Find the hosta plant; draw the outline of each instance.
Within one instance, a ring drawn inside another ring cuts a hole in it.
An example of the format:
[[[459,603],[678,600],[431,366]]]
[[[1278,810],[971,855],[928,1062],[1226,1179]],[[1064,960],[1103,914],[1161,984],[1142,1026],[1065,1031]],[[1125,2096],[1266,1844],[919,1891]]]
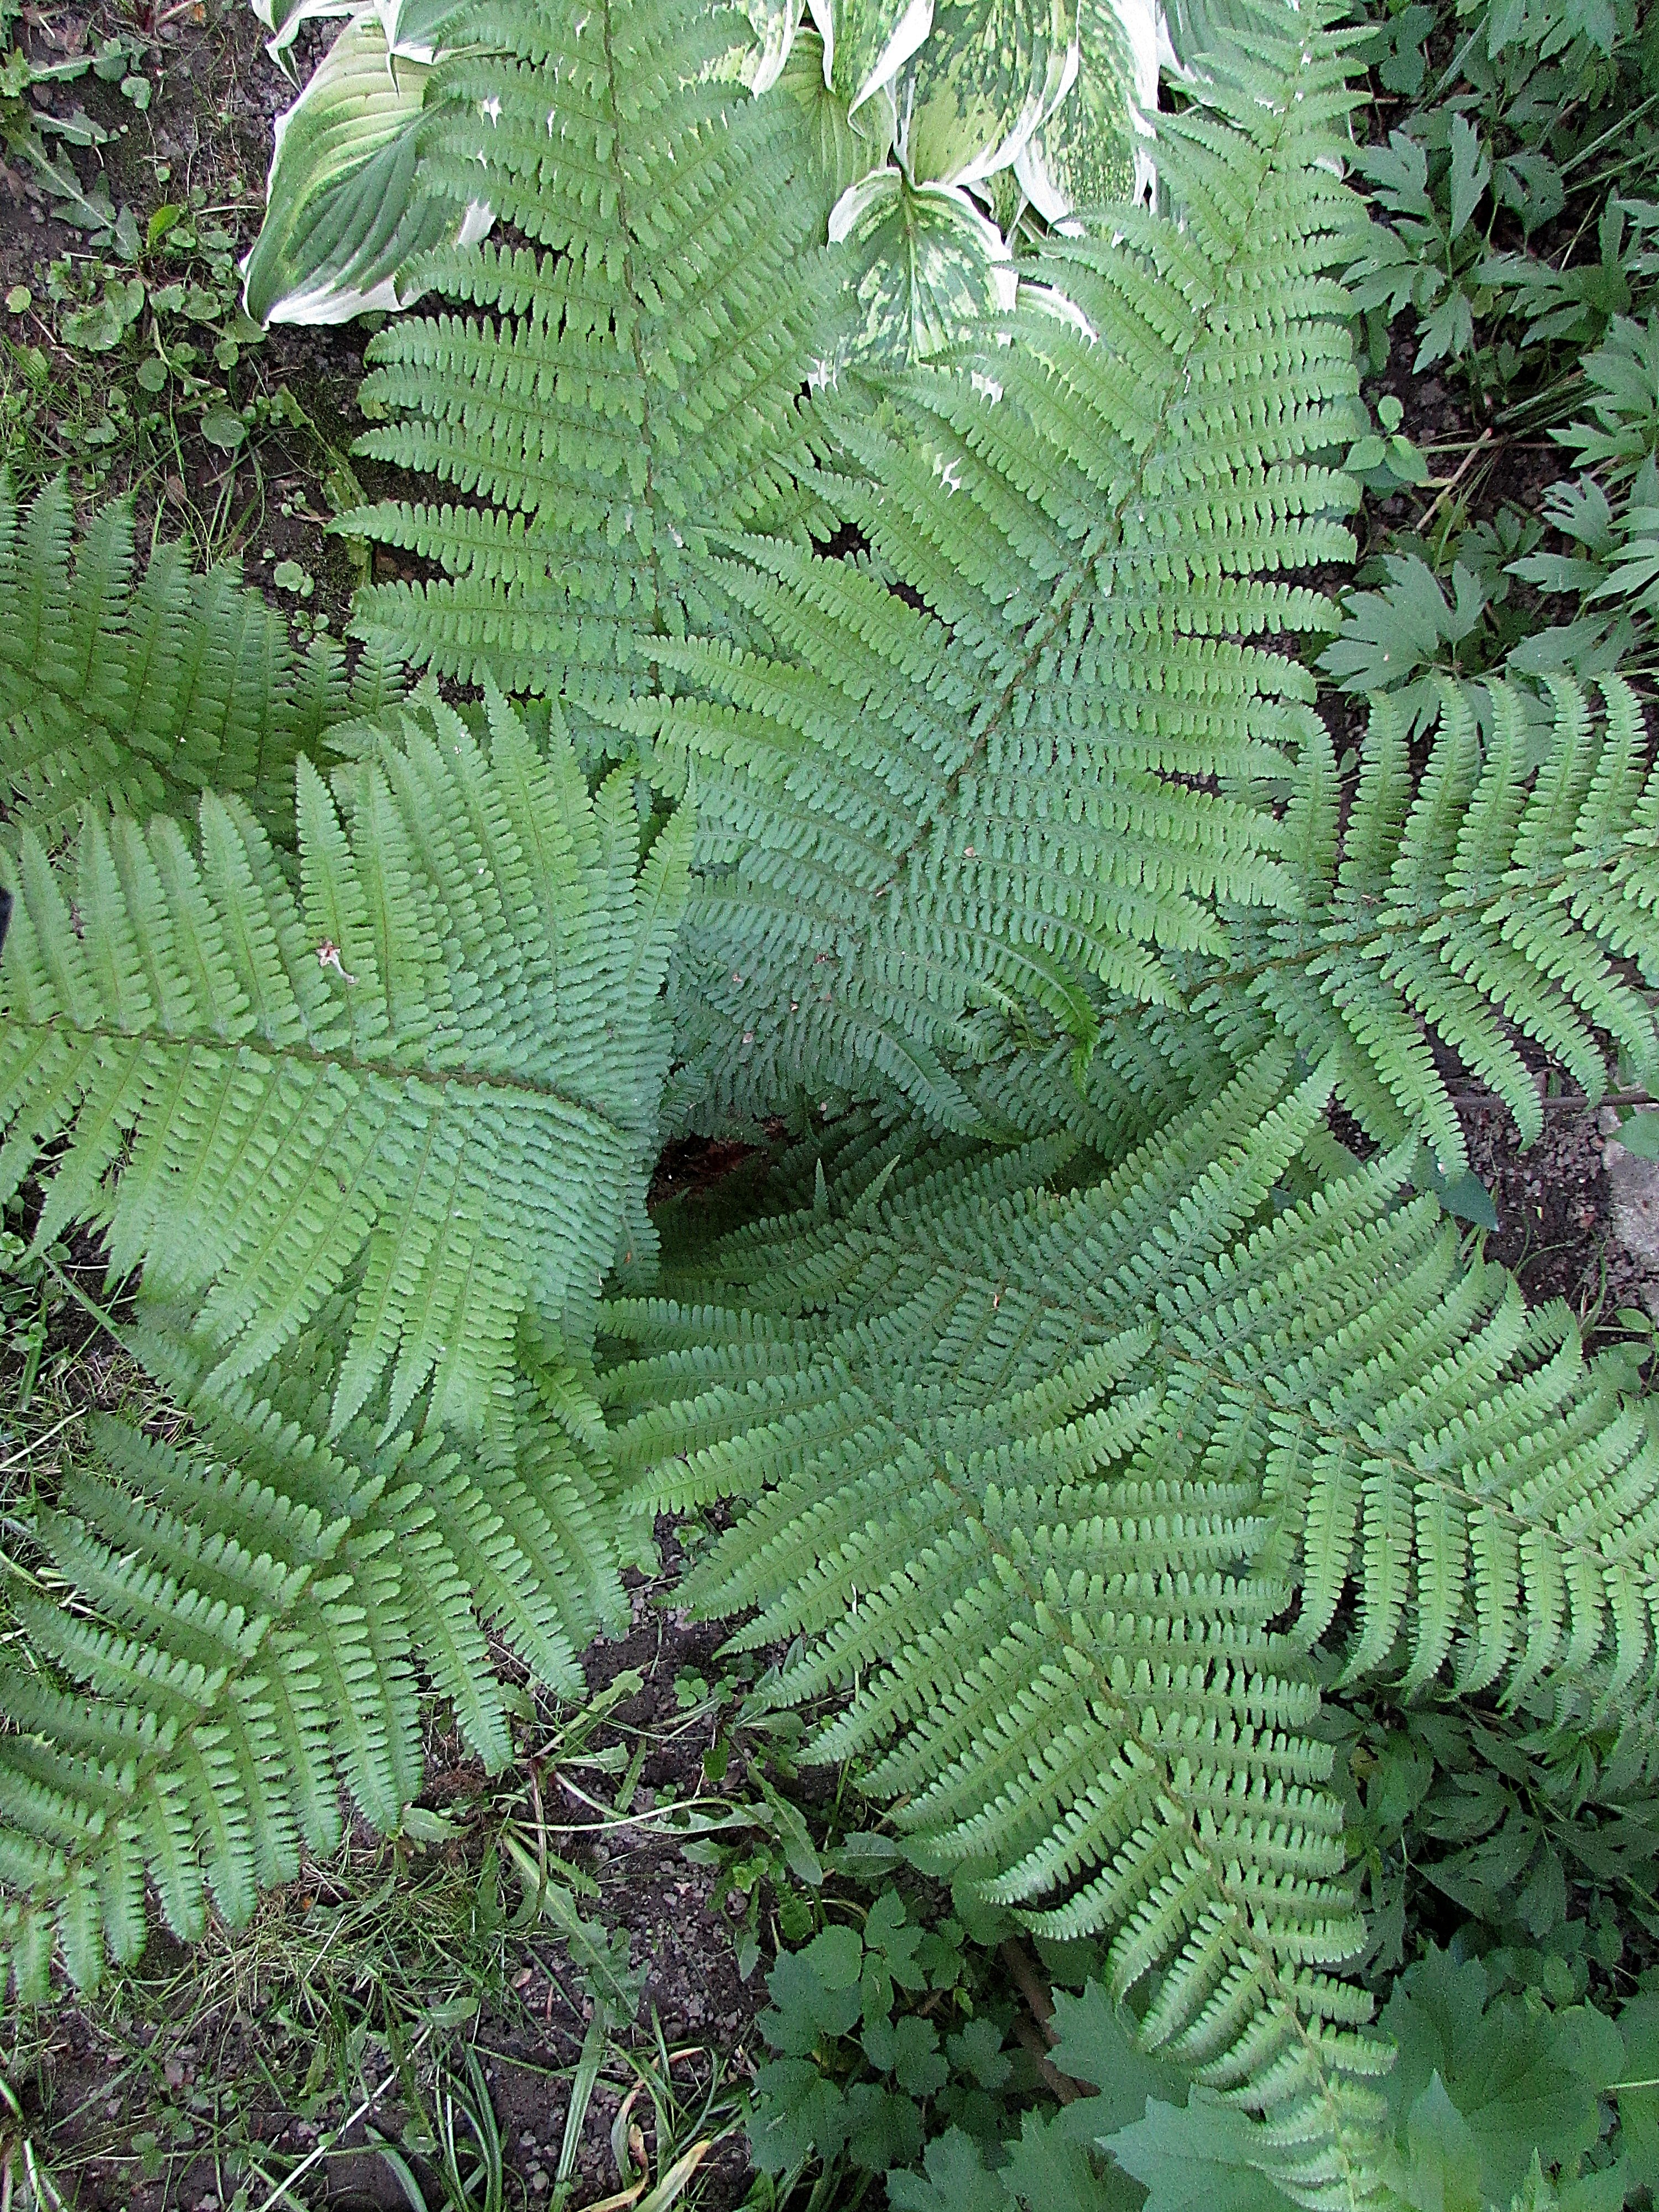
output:
[[[698,11],[720,27],[720,41],[693,66],[712,89],[701,128],[717,141],[735,125],[744,138],[792,142],[789,175],[776,181],[808,217],[801,240],[840,248],[831,350],[907,360],[935,351],[986,309],[1012,298],[1014,241],[1025,209],[1042,226],[1121,198],[1141,167],[1141,112],[1155,103],[1157,24],[1151,0],[908,0],[908,4],[755,0],[745,12]],[[451,108],[499,124],[503,103],[540,85],[560,137],[593,182],[615,165],[617,185],[653,155],[629,125],[669,92],[680,69],[667,17],[608,7],[592,18],[594,63],[558,56],[562,35],[579,35],[556,15],[477,0],[376,0],[349,9],[303,3],[263,15],[281,52],[308,14],[347,12],[349,19],[277,131],[264,225],[245,267],[246,308],[255,319],[325,323],[407,302],[429,283],[456,289],[426,258],[436,246],[471,242],[488,231],[495,203],[445,158],[455,144]]]

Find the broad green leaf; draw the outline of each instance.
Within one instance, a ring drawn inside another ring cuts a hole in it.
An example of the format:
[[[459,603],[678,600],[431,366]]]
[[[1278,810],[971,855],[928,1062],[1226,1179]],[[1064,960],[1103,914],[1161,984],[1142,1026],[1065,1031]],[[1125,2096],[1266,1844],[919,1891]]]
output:
[[[924,2176],[897,2170],[887,2175],[888,2202],[893,2212],[1008,2212],[1012,2198],[1001,2175],[987,2172],[979,2146],[960,2128],[953,2127],[927,2146],[923,2160]]]
[[[1111,2136],[1106,2146],[1122,2170],[1148,2186],[1146,2212],[1291,2212],[1291,2203],[1264,2172],[1262,2159],[1272,2154],[1263,2143],[1264,2130],[1237,2108],[1224,2105],[1213,2092],[1194,2089],[1184,2107],[1148,2098],[1144,2118]]]
[[[271,33],[266,43],[272,58],[281,60],[303,23],[315,18],[353,14],[353,0],[251,0],[253,13]]]
[[[1484,2197],[1505,2203],[1522,2185],[1535,2148],[1548,2164],[1571,2160],[1595,2142],[1601,2130],[1598,2092],[1620,2077],[1624,2048],[1616,2027],[1590,2007],[1559,2013],[1533,2012],[1519,1996],[1505,1994],[1490,1999],[1487,1971],[1477,1959],[1456,1962],[1449,1954],[1433,1949],[1395,1985],[1380,2024],[1399,2044],[1400,2057],[1386,2084],[1398,2142],[1407,2148],[1410,2116],[1437,2072],[1480,2149]]]
[[[806,2160],[814,2153],[828,2161],[847,2141],[850,2121],[847,2097],[810,2058],[785,2058],[761,2066],[755,2077],[755,2112],[750,2124],[750,2148],[755,2164],[763,2171],[780,2173]]]
[[[1143,2188],[1109,2158],[1097,2172],[1083,2145],[1084,2127],[1078,2117],[1082,2108],[1098,2102],[1085,2097],[1054,2112],[1028,2112],[1023,2115],[1019,2140],[1008,2146],[1008,2162],[999,2176],[1026,2212],[1139,2212],[1146,2198]]]
[[[1078,71],[1077,0],[944,0],[936,9],[932,31],[902,78],[898,99],[906,171],[915,183],[975,183],[1013,162],[1040,122],[1060,100]]]
[[[778,80],[781,91],[798,100],[807,116],[808,145],[815,172],[823,179],[831,208],[851,186],[886,161],[895,135],[895,113],[890,89],[885,87],[851,117],[842,99],[824,82],[822,40],[815,31],[802,31],[797,37]]]
[[[1659,1113],[1642,1107],[1629,1114],[1621,1123],[1617,1133],[1617,1141],[1637,1157],[1650,1160],[1659,1159]]]
[[[861,270],[855,287],[862,319],[853,349],[860,355],[896,366],[925,360],[953,342],[975,318],[1013,305],[1017,279],[1000,234],[959,187],[912,185],[896,169],[883,167],[849,187],[830,216],[830,244],[848,244],[857,255]]]
[[[1175,2102],[1185,2094],[1186,2077],[1175,2067],[1145,2052],[1134,2040],[1131,2027],[1101,1984],[1091,1979],[1079,1996],[1057,1990],[1054,1994],[1054,2027],[1060,2039],[1053,2054],[1054,2065],[1067,2077],[1093,2086],[1100,2094],[1066,2109],[1067,2132],[1098,2140],[1141,2116],[1149,2096]]]
[[[777,83],[789,63],[796,44],[801,11],[799,0],[744,0],[744,9],[759,43],[757,51],[750,58],[744,73],[751,91],[758,97]],[[822,72],[822,47],[817,52],[817,65]]]
[[[489,208],[475,203],[458,224],[452,203],[430,198],[417,185],[417,141],[430,65],[391,55],[380,19],[364,13],[345,27],[295,105],[278,121],[264,222],[244,266],[246,310],[257,323],[337,324],[365,310],[398,308],[398,276],[412,257],[441,244],[481,237],[492,220]]]
[[[1620,2143],[1632,2183],[1659,2191],[1659,1992],[1646,1991],[1635,1997],[1621,2012],[1618,2023],[1625,2045],[1625,2058],[1619,2081],[1613,2085],[1621,2130]]]
[[[1252,27],[1251,0],[1168,0],[1157,10],[1158,45],[1176,74],[1183,77],[1210,76],[1209,61],[1235,47],[1238,33]]]
[[[1417,2212],[1482,2212],[1481,2154],[1471,2129],[1452,2102],[1437,2069],[1413,2103],[1407,2118],[1407,2150],[1390,2171],[1391,2182],[1403,2201]]]
[[[933,23],[934,0],[809,0],[810,12],[823,39],[826,82],[853,112],[882,88],[891,84],[928,35]]]
[[[389,52],[395,56],[429,64],[454,46],[458,27],[468,10],[471,0],[374,0],[374,10],[382,28]]]
[[[1134,187],[1136,171],[1135,108],[1149,111],[1156,105],[1157,71],[1156,27],[1151,0],[1077,0],[1078,64],[1074,82],[1020,149],[1014,172],[1032,205],[1051,223],[1064,220],[1078,209],[1108,204],[1127,197]]]

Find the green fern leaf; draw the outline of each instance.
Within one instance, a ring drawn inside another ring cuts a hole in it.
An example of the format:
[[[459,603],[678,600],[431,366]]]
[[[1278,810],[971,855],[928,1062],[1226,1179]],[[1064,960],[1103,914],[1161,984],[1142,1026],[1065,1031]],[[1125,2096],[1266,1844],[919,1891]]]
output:
[[[1109,1170],[1068,1133],[1006,1152],[916,1150],[914,1134],[862,1139],[810,1210],[772,1215],[667,1262],[665,1297],[614,1302],[602,1325],[619,1350],[600,1387],[617,1421],[617,1468],[648,1510],[734,1498],[742,1510],[693,1569],[686,1595],[707,1613],[751,1614],[732,1639],[742,1649],[801,1636],[776,1692],[791,1702],[852,1690],[811,1741],[816,1757],[872,1760],[865,1778],[939,1869],[968,1876],[1053,1936],[1109,1935],[1113,1990],[1146,1990],[1143,2034],[1213,2087],[1241,2094],[1298,2153],[1276,2178],[1308,2204],[1364,2203],[1365,2080],[1387,2057],[1357,2031],[1369,2001],[1334,1973],[1362,1942],[1302,1650],[1323,1632],[1350,1572],[1360,1595],[1348,1672],[1385,1666],[1416,1689],[1440,1673],[1560,1715],[1650,1730],[1659,1676],[1659,1445],[1611,1376],[1586,1364],[1564,1310],[1528,1316],[1504,1271],[1470,1258],[1431,1198],[1400,1199],[1413,1148],[1315,1178],[1297,1200],[1285,1176],[1317,1134],[1333,1070],[1290,1085],[1283,1050],[1269,1048],[1218,1097]],[[1273,1627],[1300,1590],[1295,1628]]]
[[[401,318],[373,342],[363,404],[385,422],[361,439],[358,450],[454,487],[454,505],[392,501],[342,517],[339,529],[424,552],[442,563],[445,577],[420,586],[375,585],[358,595],[353,627],[371,642],[468,681],[489,672],[508,690],[563,692],[579,739],[586,737],[586,703],[628,696],[633,639],[720,620],[721,596],[702,557],[707,531],[804,511],[790,479],[811,459],[799,418],[828,296],[828,178],[817,177],[807,109],[786,92],[751,100],[739,79],[753,37],[742,13],[696,0],[563,0],[550,9],[494,10],[473,27],[483,50],[444,65],[430,94],[422,179],[460,209],[482,197],[531,243],[440,251],[416,267],[424,287],[482,312]]]
[[[392,1831],[421,1784],[418,1673],[452,1699],[465,1739],[492,1769],[510,1757],[510,1736],[483,1633],[489,1627],[563,1694],[580,1692],[575,1652],[601,1626],[617,1627],[626,1611],[599,1524],[602,1464],[570,1431],[595,1423],[565,1377],[549,1376],[549,1396],[569,1409],[561,1424],[526,1381],[517,1386],[511,1437],[459,1454],[422,1422],[389,1439],[380,1419],[356,1418],[325,1442],[350,1304],[337,1299],[264,1376],[227,1384],[214,1373],[214,1348],[153,1316],[132,1343],[191,1419],[191,1431],[172,1443],[106,1416],[92,1424],[97,1465],[78,1466],[31,1532],[63,1595],[13,1593],[30,1661],[0,1670],[0,1707],[11,1729],[0,1745],[0,1940],[21,1996],[37,1995],[54,1930],[73,1980],[95,1985],[105,1954],[131,1960],[144,1940],[146,1874],[175,1935],[199,1935],[208,1899],[234,1923],[246,1919],[261,1890],[295,1875],[301,1850],[326,1854],[341,1840],[343,1784],[364,1819]]]
[[[1527,1141],[1543,1127],[1538,1092],[1516,1034],[1531,1040],[1595,1100],[1605,1088],[1609,1042],[1639,1084],[1659,1084],[1659,1033],[1645,993],[1623,970],[1633,962],[1644,985],[1659,983],[1659,788],[1639,702],[1622,678],[1602,678],[1603,716],[1571,680],[1553,680],[1542,726],[1526,696],[1508,684],[1444,688],[1437,729],[1421,778],[1412,775],[1405,720],[1389,698],[1374,701],[1340,860],[1331,830],[1337,799],[1333,749],[1322,732],[1312,732],[1291,819],[1309,866],[1307,916],[1284,921],[1239,917],[1227,965],[1193,994],[1237,1051],[1264,1034],[1257,1007],[1305,1054],[1337,1055],[1339,1095],[1370,1134],[1388,1143],[1415,1132],[1430,1141],[1447,1176],[1468,1168],[1462,1131],[1434,1048],[1443,1043],[1505,1102]]]
[[[1222,949],[1221,903],[1295,908],[1275,793],[1311,737],[1311,679],[1291,659],[1246,641],[1328,621],[1318,595],[1273,580],[1279,571],[1346,554],[1350,483],[1320,461],[1351,422],[1354,377],[1340,289],[1325,272],[1346,253],[1355,205],[1331,169],[1347,103],[1342,46],[1305,9],[1293,20],[1273,10],[1185,115],[1159,118],[1158,161],[1182,220],[1121,208],[1088,239],[1056,242],[1035,265],[1018,312],[950,364],[823,398],[815,412],[850,472],[814,481],[872,550],[841,562],[757,534],[736,541],[714,573],[765,640],[759,650],[730,633],[652,642],[651,658],[683,690],[640,697],[615,716],[668,780],[696,775],[702,876],[671,992],[684,1055],[704,1087],[702,1111],[745,1114],[873,1085],[902,1093],[936,1121],[969,1128],[975,1009],[1053,1024],[1086,1052],[1097,1037],[1100,994],[1178,1005],[1173,955]]]
[[[9,474],[0,470],[0,767],[7,783],[9,840],[27,822],[49,838],[70,823],[88,802],[131,811],[186,809],[209,787],[241,797],[273,836],[291,843],[294,762],[334,724],[392,705],[399,690],[389,664],[375,657],[348,684],[340,647],[319,637],[302,658],[294,653],[280,617],[226,567],[193,575],[182,546],[163,544],[135,586],[131,503],[116,501],[94,516],[71,568],[72,507],[63,480],[46,485],[20,520]]]
[[[362,1262],[332,1419],[340,1428],[391,1372],[389,1419],[397,1423],[431,1377],[438,1419],[477,1435],[511,1373],[515,1331],[529,1314],[583,1339],[580,1316],[612,1258],[636,1258],[667,1038],[656,1001],[684,893],[688,824],[671,822],[641,867],[633,793],[616,778],[592,800],[566,738],[539,757],[515,717],[493,696],[488,749],[446,708],[336,772],[332,793],[303,757],[297,773],[298,896],[252,818],[235,799],[203,799],[198,851],[170,821],[88,823],[73,857],[54,866],[32,832],[3,875],[17,902],[0,972],[0,1185],[11,1193],[40,1164],[46,1188],[37,1248],[80,1218],[104,1226],[116,1276],[142,1262],[149,1294],[198,1310],[226,1379],[264,1366]],[[48,1173],[40,1155],[65,1139]]]

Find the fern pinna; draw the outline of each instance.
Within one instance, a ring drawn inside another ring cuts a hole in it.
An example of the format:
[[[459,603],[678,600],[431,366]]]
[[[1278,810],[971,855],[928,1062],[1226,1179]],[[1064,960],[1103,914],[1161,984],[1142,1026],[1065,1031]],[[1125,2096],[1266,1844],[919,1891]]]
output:
[[[1583,1356],[1564,1311],[1528,1316],[1507,1274],[1466,1253],[1431,1196],[1401,1201],[1412,1146],[1360,1167],[1322,1135],[1332,1068],[1293,1080],[1283,1049],[1269,1047],[1217,1098],[1113,1167],[1068,1134],[1007,1152],[920,1151],[902,1135],[865,1148],[800,1211],[772,1215],[666,1261],[662,1296],[614,1301],[602,1323],[618,1355],[603,1380],[618,1472],[646,1511],[736,1498],[740,1514],[690,1573],[686,1595],[708,1613],[743,1615],[738,1649],[803,1637],[776,1680],[782,1701],[851,1691],[810,1741],[814,1757],[869,1760],[863,1778],[938,1871],[969,1878],[1052,1936],[1108,1935],[1112,1986],[1139,1996],[1141,2037],[1262,2114],[1278,2181],[1310,2205],[1366,2203],[1370,2106],[1364,2086],[1389,2061],[1363,2029],[1370,2000],[1332,1971],[1364,1948],[1305,1654],[1351,1573],[1359,1590],[1347,1675],[1387,1668],[1414,1691],[1440,1674],[1601,1725],[1624,1720],[1645,1757],[1659,1682],[1659,1450],[1646,1419]]]
[[[0,468],[0,762],[11,830],[26,819],[47,834],[70,823],[88,802],[143,811],[188,808],[204,789],[238,794],[277,836],[291,823],[294,762],[331,726],[385,708],[398,695],[401,671],[366,654],[349,683],[340,647],[322,636],[296,656],[279,615],[225,566],[197,575],[182,544],[162,544],[135,585],[132,513],[128,502],[113,503],[96,516],[72,562],[72,506],[62,480],[46,487],[20,518],[9,473]]]

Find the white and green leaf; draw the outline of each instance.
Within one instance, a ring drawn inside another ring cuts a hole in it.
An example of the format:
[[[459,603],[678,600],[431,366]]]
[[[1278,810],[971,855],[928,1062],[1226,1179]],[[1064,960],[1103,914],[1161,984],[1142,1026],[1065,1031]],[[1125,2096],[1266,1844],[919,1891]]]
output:
[[[271,34],[266,42],[268,52],[281,62],[301,26],[307,21],[334,15],[345,15],[353,13],[353,0],[250,0],[253,14]]]
[[[779,82],[794,51],[801,13],[799,0],[744,0],[744,9],[759,44],[747,63],[744,74],[751,91],[759,97]]]
[[[954,185],[913,185],[898,169],[879,167],[848,188],[831,214],[830,244],[846,244],[857,256],[860,269],[854,289],[860,312],[853,349],[863,358],[908,365],[939,354],[978,318],[1013,306],[1018,279],[1001,234],[964,190]]]
[[[1079,69],[1077,0],[947,0],[935,10],[932,32],[903,74],[897,96],[905,167],[914,183],[972,184],[1013,163],[1036,127],[1064,99]]]
[[[1138,145],[1137,114],[1149,114],[1157,106],[1158,19],[1152,0],[1079,0],[1077,19],[1079,58],[1075,81],[1019,148],[1014,171],[1028,198],[1047,222],[1063,222],[1079,208],[1109,204],[1130,194],[1146,159]]]
[[[483,236],[493,219],[488,206],[475,203],[458,219],[453,204],[425,190],[419,169],[419,136],[433,64],[392,52],[380,16],[367,9],[347,24],[295,103],[277,123],[264,222],[243,268],[246,312],[258,323],[338,324],[362,312],[405,306],[398,276],[413,258],[436,246]],[[404,37],[425,33],[436,9],[404,10],[410,21],[393,27]]]
[[[896,116],[890,88],[884,88],[854,115],[826,81],[823,65],[823,42],[817,31],[803,31],[794,40],[792,52],[778,79],[782,89],[799,102],[807,117],[807,137],[815,170],[823,181],[832,206],[850,187],[886,161],[896,136]]]
[[[825,81],[854,112],[883,88],[891,85],[931,32],[935,0],[809,0],[810,13],[823,40]]]

